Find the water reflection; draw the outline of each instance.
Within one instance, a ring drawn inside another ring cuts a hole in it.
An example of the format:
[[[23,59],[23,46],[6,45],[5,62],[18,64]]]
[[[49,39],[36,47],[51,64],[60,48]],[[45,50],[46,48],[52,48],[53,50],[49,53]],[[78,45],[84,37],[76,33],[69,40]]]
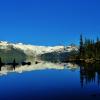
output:
[[[10,72],[16,72],[21,73],[27,71],[31,71],[35,70],[33,71],[38,70],[52,69],[57,70],[64,70],[68,69],[74,71],[78,69],[80,67],[76,64],[72,63],[57,63],[43,62],[35,63],[37,62],[31,62],[33,63],[27,62],[23,62],[20,64],[16,63],[15,58],[13,62],[14,63],[7,63],[6,65],[2,65],[2,67],[0,67],[1,68],[0,73],[0,75],[4,75],[9,73]]]
[[[21,73],[26,71],[41,70],[49,69],[64,70],[69,70],[74,71],[78,69],[80,70],[80,83],[82,88],[85,86],[83,85],[94,83],[98,84],[99,87],[100,83],[100,64],[99,62],[94,64],[89,64],[83,63],[79,64],[71,63],[58,63],[42,62],[31,62],[33,63],[29,62],[23,62],[19,64],[20,63],[17,63],[15,59],[14,59],[12,63],[6,63],[6,64],[1,61],[1,57],[0,59],[0,75],[4,75],[9,73],[10,72],[16,72]]]
[[[4,97],[4,98],[15,98],[18,100],[20,99],[18,98],[24,98],[27,100],[34,100],[32,99],[41,100],[82,100],[97,100],[94,98],[100,98],[99,94],[100,94],[98,86],[96,84],[96,88],[94,84],[91,87],[91,83],[95,83],[94,82],[99,85],[100,83],[100,70],[99,63],[93,64],[80,64],[78,65],[74,63],[58,63],[40,62],[38,63],[33,61],[31,65],[25,65],[25,61],[21,64],[16,66],[15,69],[10,65],[3,65],[1,68],[0,75],[7,75],[7,76],[2,77],[0,81],[0,87],[1,91],[5,90],[4,91],[0,96],[1,99],[3,96],[2,94],[5,94]],[[16,63],[16,61],[14,59],[12,63]],[[7,97],[9,95],[7,95],[9,92],[11,96]],[[13,74],[9,74],[9,76],[8,73],[12,73],[13,71]],[[23,74],[16,74],[18,73],[23,73]],[[9,100],[7,99],[2,99],[5,100]],[[26,72],[28,73],[24,73],[22,72]],[[85,88],[81,88],[81,87],[84,87]],[[14,93],[16,93],[15,94],[11,94]],[[87,87],[84,86],[86,85]],[[16,71],[17,73],[15,73]],[[80,85],[81,82],[81,86]],[[12,99],[14,100],[16,99]],[[36,71],[37,70],[39,71]],[[90,85],[87,85],[88,84]],[[17,93],[17,96],[16,94]],[[41,99],[42,98],[44,99]]]
[[[25,66],[23,65],[31,65],[31,62],[25,62],[17,63],[15,59],[14,58],[13,62],[5,63],[3,63],[0,57],[0,72],[2,67],[2,66],[9,65],[6,67],[10,66],[15,70],[16,67],[21,65]]]
[[[83,88],[85,84],[94,83],[98,84],[99,87],[100,83],[100,64],[98,61],[97,63],[91,64],[84,64],[84,63],[80,65],[80,79],[81,87]]]

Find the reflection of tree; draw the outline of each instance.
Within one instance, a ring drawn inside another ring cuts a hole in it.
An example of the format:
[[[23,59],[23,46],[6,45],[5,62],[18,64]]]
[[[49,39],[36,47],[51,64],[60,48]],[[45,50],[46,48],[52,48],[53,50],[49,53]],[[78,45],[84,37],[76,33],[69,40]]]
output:
[[[100,83],[100,65],[99,67],[100,64],[98,63],[94,63],[96,64],[82,64],[80,68],[80,79],[81,87],[85,86],[84,85],[84,84],[93,83],[91,82],[96,82],[96,78],[97,78],[98,86]]]
[[[97,74],[97,80],[99,86],[100,83],[100,63],[96,63],[95,65],[95,69]]]
[[[13,67],[14,71],[16,67],[16,66],[20,65],[20,63],[17,63],[15,57],[12,63],[11,62],[9,63],[3,63],[1,57],[0,58],[0,70],[1,72],[1,67],[6,65],[10,66],[9,65]],[[31,65],[31,62],[22,62],[21,64],[24,65]]]
[[[1,56],[0,58],[0,70],[1,72],[1,67],[6,64],[2,63]]]

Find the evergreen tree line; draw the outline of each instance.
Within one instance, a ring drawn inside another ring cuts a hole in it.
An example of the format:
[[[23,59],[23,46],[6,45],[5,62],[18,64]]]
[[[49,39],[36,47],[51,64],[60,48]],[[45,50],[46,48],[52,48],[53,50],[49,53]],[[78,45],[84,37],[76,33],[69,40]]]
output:
[[[79,54],[79,58],[82,59],[89,59],[100,60],[100,41],[98,37],[97,38],[97,39],[94,43],[94,40],[90,39],[86,39],[85,37],[84,41],[82,35],[80,37],[80,43]]]

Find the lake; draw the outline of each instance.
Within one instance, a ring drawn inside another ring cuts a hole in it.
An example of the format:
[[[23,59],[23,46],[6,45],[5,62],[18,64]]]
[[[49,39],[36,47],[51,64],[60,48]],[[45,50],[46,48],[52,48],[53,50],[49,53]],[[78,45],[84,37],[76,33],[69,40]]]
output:
[[[96,64],[94,68],[94,65],[89,65],[89,67],[85,65],[80,65],[68,63],[67,64],[63,63],[64,64],[43,63],[39,63],[41,64],[33,64],[29,66],[17,66],[15,70],[11,67],[9,66],[5,66],[1,68],[0,75],[0,100],[79,100],[99,100],[100,98],[100,83],[99,85],[100,79],[100,69]]]

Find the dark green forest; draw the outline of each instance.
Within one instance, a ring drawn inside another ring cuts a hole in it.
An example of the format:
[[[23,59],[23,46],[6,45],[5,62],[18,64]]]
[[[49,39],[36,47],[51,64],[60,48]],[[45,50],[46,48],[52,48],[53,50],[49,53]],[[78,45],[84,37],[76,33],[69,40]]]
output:
[[[97,40],[95,41],[91,39],[90,39],[85,38],[84,40],[82,35],[80,35],[80,40],[79,53],[79,57],[80,59],[91,60],[100,60],[100,41],[98,37],[97,36]]]

